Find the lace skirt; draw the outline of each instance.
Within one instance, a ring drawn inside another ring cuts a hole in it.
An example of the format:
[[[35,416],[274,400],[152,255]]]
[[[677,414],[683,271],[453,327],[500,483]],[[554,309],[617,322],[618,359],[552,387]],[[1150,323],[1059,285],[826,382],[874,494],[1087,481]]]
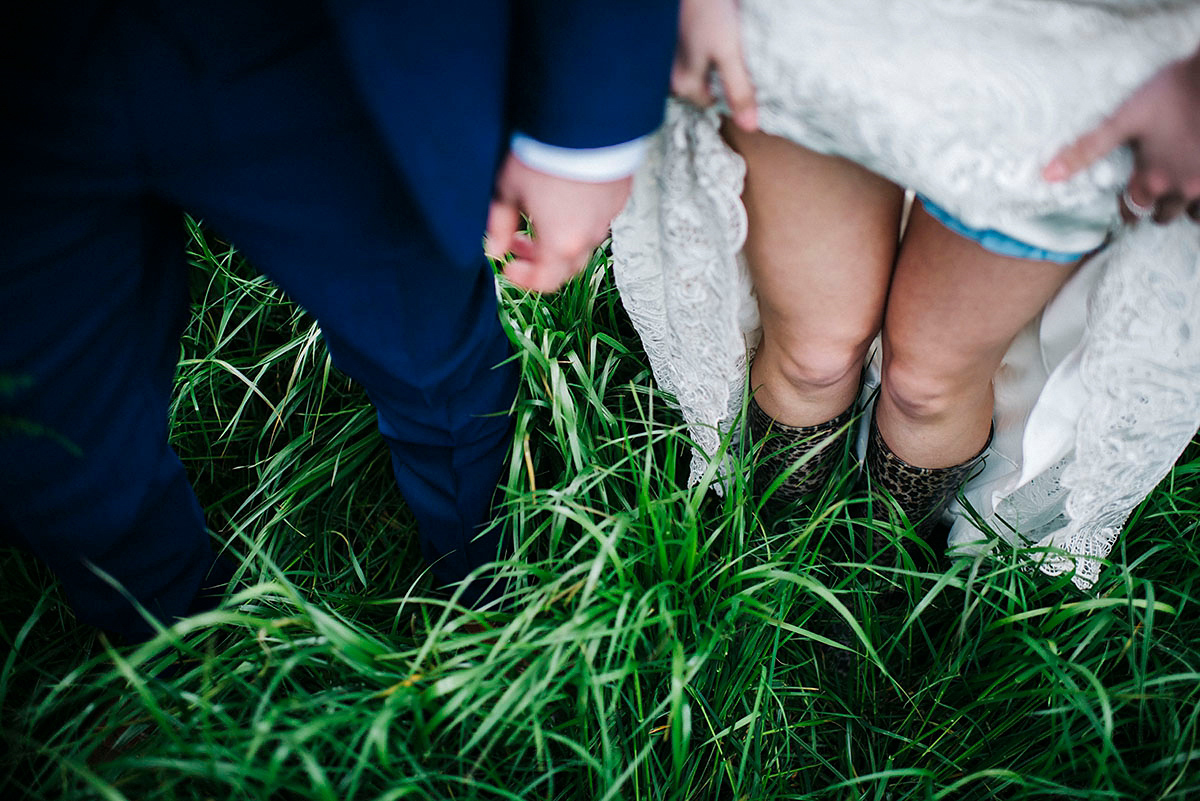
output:
[[[1069,182],[1051,185],[1040,179],[1040,169],[1061,146],[1095,124],[1160,67],[1191,52],[1200,40],[1200,4],[1193,2],[1026,0],[810,0],[804,3],[742,0],[743,47],[756,86],[761,128],[820,152],[841,155],[928,197],[971,227],[991,228],[1047,250],[1084,251],[1111,237],[1110,245],[1078,271],[1037,320],[1017,336],[996,377],[995,439],[984,470],[964,492],[974,516],[955,506],[951,545],[966,548],[994,547],[999,541],[1038,549],[1039,567],[1052,574],[1072,571],[1076,585],[1091,586],[1130,512],[1169,471],[1200,423],[1200,231],[1193,223],[1120,227],[1115,203],[1131,168],[1128,151],[1119,150]],[[626,208],[613,227],[614,275],[661,386],[676,396],[698,447],[692,462],[692,481],[700,480],[714,458],[741,412],[747,359],[758,339],[757,305],[740,254],[747,222],[740,196],[745,167],[717,133],[717,115],[672,102]]]

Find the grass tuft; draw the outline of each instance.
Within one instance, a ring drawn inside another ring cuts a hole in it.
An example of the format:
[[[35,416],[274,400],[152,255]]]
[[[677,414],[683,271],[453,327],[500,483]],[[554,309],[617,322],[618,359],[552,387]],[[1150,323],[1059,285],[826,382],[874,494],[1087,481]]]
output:
[[[1189,799],[1200,795],[1200,618],[1194,605],[1200,595],[1200,451],[1193,447],[1137,513],[1093,594],[1023,569],[1019,554],[1006,550],[935,571],[844,556],[852,497],[848,477],[812,515],[771,527],[740,476],[722,496],[686,483],[690,443],[682,419],[656,387],[610,278],[602,250],[579,281],[552,298],[502,288],[502,316],[523,375],[500,518],[519,546],[503,570],[512,578],[508,611],[481,617],[431,595],[415,544],[413,519],[393,487],[388,456],[363,393],[332,367],[315,323],[243,263],[236,251],[191,223],[194,303],[172,404],[173,443],[190,469],[218,543],[239,561],[242,589],[216,610],[180,622],[138,649],[117,648],[76,623],[45,569],[23,553],[5,552],[0,597],[0,708],[4,718],[0,797],[37,799],[842,799]]]

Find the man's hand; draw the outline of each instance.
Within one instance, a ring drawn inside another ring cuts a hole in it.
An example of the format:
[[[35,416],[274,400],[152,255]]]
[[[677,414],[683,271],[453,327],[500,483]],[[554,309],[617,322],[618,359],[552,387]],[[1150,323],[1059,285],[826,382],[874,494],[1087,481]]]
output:
[[[1134,150],[1135,166],[1120,202],[1121,215],[1128,222],[1148,217],[1159,223],[1169,222],[1184,210],[1194,219],[1200,222],[1200,56],[1200,52],[1191,57],[1168,65],[1144,84],[1104,122],[1058,153],[1042,173],[1048,181],[1065,180],[1121,145],[1128,144]]]
[[[612,220],[625,204],[631,190],[632,178],[597,183],[574,181],[549,175],[527,166],[510,153],[498,173],[494,198],[490,208],[487,227],[487,251],[491,257],[500,260],[510,251],[517,257],[503,268],[507,278],[520,287],[541,292],[555,292],[584,267],[593,249],[606,238]],[[530,218],[535,230],[535,238],[518,233],[522,212]]]

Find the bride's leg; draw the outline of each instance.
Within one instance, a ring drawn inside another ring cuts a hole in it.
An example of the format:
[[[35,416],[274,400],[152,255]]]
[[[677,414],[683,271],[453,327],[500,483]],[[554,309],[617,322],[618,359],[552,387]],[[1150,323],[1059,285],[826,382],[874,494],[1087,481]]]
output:
[[[812,426],[832,419],[854,402],[866,351],[880,327],[889,278],[894,263],[903,198],[903,190],[849,161],[812,152],[781,138],[759,133],[746,133],[728,124],[724,132],[732,147],[746,159],[747,173],[743,198],[750,222],[745,252],[756,289],[764,334],[751,370],[751,384],[758,404],[767,415],[789,426]]]
[[[743,200],[750,220],[745,252],[756,288],[764,333],[751,370],[752,399],[748,411],[749,434],[759,444],[754,481],[759,494],[772,493],[773,502],[791,503],[822,487],[840,458],[867,349],[879,328],[896,249],[903,195],[898,187],[847,161],[815,153],[780,138],[727,127],[726,137],[748,164]]]
[[[912,213],[891,284],[883,330],[883,374],[868,462],[873,478],[898,499],[913,523],[932,516],[947,494],[956,490],[973,458],[981,452],[989,438],[993,408],[992,379],[1013,338],[1041,310],[1072,273],[1075,265],[1000,256],[947,229],[916,203]]]

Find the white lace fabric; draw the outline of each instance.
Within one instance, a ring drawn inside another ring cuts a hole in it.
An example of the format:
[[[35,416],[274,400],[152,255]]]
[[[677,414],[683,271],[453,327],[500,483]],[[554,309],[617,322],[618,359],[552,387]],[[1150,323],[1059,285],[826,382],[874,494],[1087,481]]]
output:
[[[1047,184],[1040,169],[1058,148],[1103,117],[1164,63],[1187,54],[1200,42],[1200,3],[1043,0],[807,0],[742,0],[743,44],[756,87],[762,129],[818,151],[842,155],[921,193],[974,228],[993,228],[1048,250],[1088,250],[1113,232],[1111,243],[1070,281],[1039,320],[1017,338],[996,378],[996,436],[985,470],[966,487],[966,499],[985,525],[983,533],[959,507],[950,543],[976,548],[994,532],[1017,545],[1050,548],[1039,567],[1050,573],[1072,572],[1078,586],[1091,586],[1131,511],[1166,474],[1200,425],[1200,235],[1193,223],[1119,228],[1115,200],[1130,169],[1128,153],[1120,150],[1068,183]],[[741,412],[748,354],[758,340],[757,306],[741,255],[747,218],[740,199],[745,166],[719,136],[716,113],[673,102],[613,231],[614,275],[661,387],[676,396],[696,444],[691,477],[699,481]]]

